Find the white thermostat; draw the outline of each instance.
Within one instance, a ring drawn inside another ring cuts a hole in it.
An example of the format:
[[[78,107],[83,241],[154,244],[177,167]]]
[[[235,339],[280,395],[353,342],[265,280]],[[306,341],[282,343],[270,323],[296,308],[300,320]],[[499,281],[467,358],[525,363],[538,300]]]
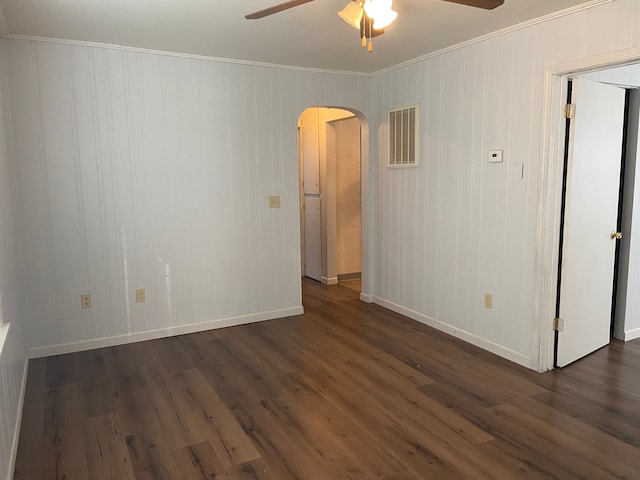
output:
[[[489,163],[501,163],[503,160],[503,150],[493,150],[489,152],[489,157],[488,159]]]

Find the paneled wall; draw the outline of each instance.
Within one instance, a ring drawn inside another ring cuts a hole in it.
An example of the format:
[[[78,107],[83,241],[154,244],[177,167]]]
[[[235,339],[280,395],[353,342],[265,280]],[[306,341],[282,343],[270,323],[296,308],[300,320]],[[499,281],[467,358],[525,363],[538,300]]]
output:
[[[640,9],[637,0],[618,1],[538,24],[366,78],[360,76],[218,62],[120,50],[1,38],[0,89],[9,93],[0,97],[2,115],[0,129],[0,295],[4,322],[12,322],[0,356],[0,475],[9,470],[25,360],[25,339],[35,355],[94,346],[291,314],[300,311],[299,206],[296,125],[302,110],[314,106],[339,106],[357,109],[367,117],[374,170],[365,170],[365,205],[375,215],[362,221],[376,235],[366,247],[375,247],[369,298],[530,367],[537,319],[533,319],[536,222],[542,168],[543,76],[545,66],[640,45]],[[414,104],[420,104],[419,167],[408,169],[387,169],[387,110]],[[486,152],[503,148],[505,162],[489,165]],[[281,209],[268,209],[268,195],[281,195]],[[92,294],[92,309],[80,309],[80,294]],[[135,303],[135,288],[146,288],[146,303]],[[483,308],[483,293],[493,293],[493,309]],[[524,163],[524,178],[518,178],[519,165]]]
[[[366,205],[376,216],[364,221],[376,234],[371,270],[377,282],[369,289],[377,301],[529,366],[536,327],[532,314],[537,211],[540,195],[541,152],[544,67],[640,44],[640,10],[634,0],[618,1],[527,27],[370,77],[216,62],[121,50],[12,39],[1,41],[7,46],[19,213],[23,286],[31,298],[24,306],[29,345],[38,354],[51,353],[51,345],[96,346],[109,339],[119,342],[142,337],[284,315],[300,311],[297,151],[295,126],[305,107],[325,105],[349,107],[363,112],[370,123],[375,170],[367,172]],[[386,166],[386,116],[388,109],[420,104],[420,167],[390,170]],[[490,149],[504,149],[505,162],[489,165],[485,159]],[[267,209],[268,195],[281,195],[282,209]],[[92,294],[92,309],[80,309],[80,294]],[[135,288],[146,288],[147,302],[135,303]],[[493,293],[493,309],[483,308],[483,293]],[[519,165],[524,163],[524,178],[518,179]]]
[[[372,97],[377,99],[372,123],[378,126],[378,158],[377,301],[526,365],[531,365],[532,347],[538,320],[533,318],[534,273],[537,209],[541,199],[539,179],[542,171],[543,80],[546,66],[640,45],[640,8],[636,0],[620,0],[524,28],[377,75],[373,80]],[[420,166],[413,169],[390,169],[386,167],[387,136],[386,111],[411,104],[420,104]],[[487,163],[488,150],[504,149],[504,163]],[[484,293],[493,293],[493,309],[484,308]],[[524,163],[524,179],[518,179],[519,164]]]
[[[16,428],[19,423],[26,361],[26,347],[21,324],[24,318],[20,305],[19,275],[17,237],[17,206],[14,200],[14,173],[11,163],[12,152],[11,135],[6,74],[8,70],[6,52],[3,44],[0,44],[0,323],[4,323],[0,327],[0,479],[11,478],[14,451],[17,446]]]
[[[22,219],[21,240],[25,279],[32,300],[24,304],[29,323],[28,342],[36,355],[51,352],[50,346],[76,343],[69,349],[130,340],[301,312],[298,171],[296,127],[299,115],[306,107],[320,105],[349,106],[367,114],[368,89],[362,87],[362,77],[209,61],[127,51],[7,39],[19,197]],[[281,195],[281,209],[268,209],[268,195]],[[92,309],[80,309],[80,294],[92,294]],[[146,303],[135,303],[135,288],[146,288]]]

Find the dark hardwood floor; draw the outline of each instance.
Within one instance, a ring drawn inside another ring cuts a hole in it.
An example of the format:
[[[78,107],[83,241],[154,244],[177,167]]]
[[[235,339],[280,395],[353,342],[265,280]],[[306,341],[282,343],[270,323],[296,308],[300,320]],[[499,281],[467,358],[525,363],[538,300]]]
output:
[[[357,292],[341,286],[325,287],[307,280],[303,283],[306,315],[189,335],[31,361],[15,475],[15,480],[134,479],[331,480],[342,479],[427,480],[451,479],[640,479],[640,342],[614,343],[565,369],[539,375],[377,306],[359,302]]]

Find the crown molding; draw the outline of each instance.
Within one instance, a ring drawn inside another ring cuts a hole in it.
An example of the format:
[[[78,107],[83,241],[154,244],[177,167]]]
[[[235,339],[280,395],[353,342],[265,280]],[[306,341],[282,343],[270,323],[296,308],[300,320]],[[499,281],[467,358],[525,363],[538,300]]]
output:
[[[233,64],[258,67],[326,74],[331,74],[364,77],[372,77],[373,73],[335,70],[278,64],[245,60],[226,58],[159,50],[104,43],[47,37],[13,34],[0,34],[0,38],[30,41],[34,42],[53,43],[75,46],[79,46],[124,51],[197,60],[212,62]]]
[[[222,63],[316,73],[366,77],[372,77],[389,72],[454,51],[542,23],[616,1],[617,0],[592,0],[588,2],[508,27],[411,59],[371,73],[337,70],[297,66],[209,56],[150,49],[113,44],[46,37],[12,34],[8,33],[8,28],[0,5],[0,38],[23,40],[38,42],[53,43],[133,52]]]
[[[589,2],[539,17],[474,38],[421,56],[406,61],[377,71],[373,72],[372,76],[386,73],[426,60],[479,43],[539,24],[555,19],[616,1],[617,0],[591,0]]]

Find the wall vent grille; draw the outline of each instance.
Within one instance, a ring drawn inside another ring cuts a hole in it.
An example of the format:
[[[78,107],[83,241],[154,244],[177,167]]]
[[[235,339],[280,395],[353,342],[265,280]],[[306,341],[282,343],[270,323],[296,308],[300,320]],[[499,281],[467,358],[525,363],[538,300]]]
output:
[[[417,146],[418,118],[418,105],[411,106],[389,111],[390,142],[389,143],[390,147],[389,166],[393,167],[410,166],[416,166],[418,157]]]

